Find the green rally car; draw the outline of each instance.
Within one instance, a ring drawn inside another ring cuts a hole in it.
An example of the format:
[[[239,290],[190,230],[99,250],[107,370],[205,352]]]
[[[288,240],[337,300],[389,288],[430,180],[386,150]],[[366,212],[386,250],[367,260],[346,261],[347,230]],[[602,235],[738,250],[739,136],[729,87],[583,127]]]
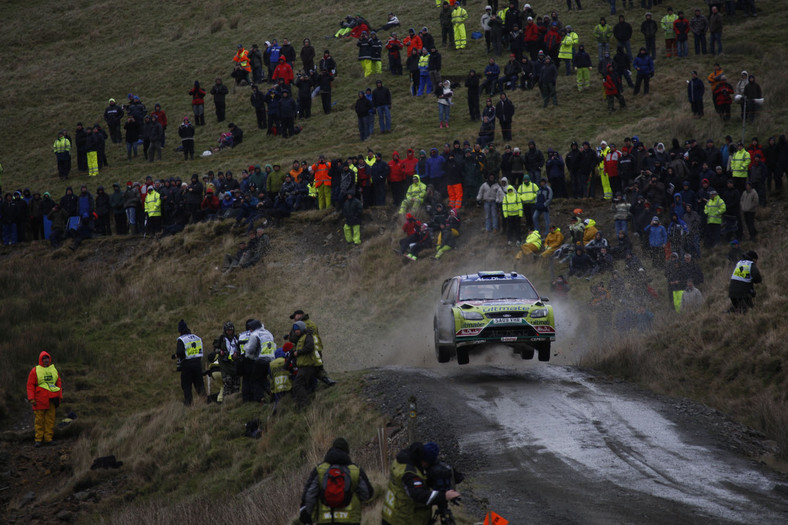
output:
[[[475,274],[456,276],[446,280],[442,286],[440,301],[434,319],[434,331],[435,351],[438,362],[443,363],[450,361],[455,355],[459,364],[467,364],[469,360],[468,348],[474,345],[501,344],[511,346],[521,353],[522,359],[532,359],[536,350],[539,361],[550,361],[551,342],[555,340],[555,321],[552,307],[545,304],[548,299],[539,295],[534,287],[526,277],[518,273],[498,271],[481,271]]]

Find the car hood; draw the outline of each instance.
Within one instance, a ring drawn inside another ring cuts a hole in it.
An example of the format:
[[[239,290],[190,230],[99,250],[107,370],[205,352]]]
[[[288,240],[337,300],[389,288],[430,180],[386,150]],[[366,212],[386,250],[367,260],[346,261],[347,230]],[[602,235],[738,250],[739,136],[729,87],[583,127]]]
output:
[[[458,302],[456,306],[460,308],[467,309],[476,308],[484,311],[513,310],[522,310],[538,304],[541,305],[541,301],[537,299],[530,300],[512,299],[503,299],[499,300],[475,300]]]

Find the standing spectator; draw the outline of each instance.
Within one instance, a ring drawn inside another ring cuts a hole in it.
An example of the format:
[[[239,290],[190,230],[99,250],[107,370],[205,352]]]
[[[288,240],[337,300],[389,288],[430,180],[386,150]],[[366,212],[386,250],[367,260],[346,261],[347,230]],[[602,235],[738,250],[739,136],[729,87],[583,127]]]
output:
[[[226,96],[229,92],[228,88],[223,83],[221,78],[216,78],[215,83],[210,92],[213,96],[217,118],[217,122],[221,123],[225,120]]]
[[[624,47],[618,46],[616,55],[613,58],[614,70],[619,79],[625,79],[631,89],[633,86],[631,75],[631,64],[629,56],[625,52]],[[623,89],[623,82],[622,87]]]
[[[77,163],[78,171],[83,172],[88,172],[86,143],[87,139],[87,133],[80,121],[76,126],[75,135],[75,139],[77,154]]]
[[[574,67],[576,71],[577,79],[577,87],[579,93],[586,89],[590,88],[590,72],[592,69],[592,65],[590,55],[585,51],[585,47],[581,44],[578,48],[578,51],[574,57]]]
[[[323,68],[318,76],[318,87],[320,91],[321,103],[323,108],[324,114],[329,114],[331,111],[332,101],[331,103],[332,83],[334,78],[331,72]]]
[[[348,192],[343,203],[342,212],[345,219],[345,224],[343,228],[345,240],[349,244],[361,245],[360,227],[362,215],[362,204],[360,200],[354,196],[353,192]]]
[[[480,23],[482,28],[485,40],[487,54],[490,54],[491,50],[491,27],[489,23],[490,20],[493,15],[492,6],[488,5],[485,8],[485,13],[481,17]],[[441,25],[443,31],[443,11],[441,14]],[[447,9],[448,2],[444,2],[444,8]],[[446,45],[446,41],[444,39],[444,46]],[[452,37],[453,39],[453,33],[450,33]]]
[[[92,177],[98,176],[100,164],[99,163],[99,158],[98,133],[95,132],[95,128],[87,128],[86,144],[88,167],[88,175]]]
[[[645,47],[641,47],[638,54],[633,61],[633,68],[635,69],[637,76],[633,94],[636,95],[640,92],[641,83],[643,86],[643,92],[646,96],[649,92],[649,82],[654,73],[654,62],[652,56],[648,54]]]
[[[204,98],[206,94],[206,91],[200,87],[199,81],[195,81],[193,88],[188,92],[192,97],[192,107],[195,118],[195,125],[205,125],[204,112]]]
[[[444,0],[442,4],[439,19],[441,30],[441,39],[444,49],[448,45],[455,45],[454,39],[453,24],[452,20],[453,16],[453,12],[451,6],[448,1]],[[489,25],[485,31],[487,49],[488,54],[490,50]],[[490,10],[486,10],[486,14],[482,16],[482,26],[484,31],[485,21],[485,15],[489,20]]]
[[[744,88],[742,93],[745,100],[744,107],[747,121],[751,123],[755,120],[756,114],[760,106],[763,102],[763,97],[761,87],[756,81],[754,75],[749,75],[746,86]]]
[[[357,58],[362,68],[363,76],[366,78],[372,74],[372,52],[371,43],[366,32],[362,32],[360,37],[356,44],[358,48],[358,54]]]
[[[706,217],[705,236],[705,244],[706,248],[713,248],[719,242],[722,219],[726,211],[726,205],[716,190],[712,189],[709,192],[709,198],[705,201],[704,212]]]
[[[103,186],[97,186],[95,201],[95,212],[97,216],[95,229],[97,234],[104,235],[111,235],[110,218],[112,210],[109,197],[106,193]]]
[[[658,29],[657,23],[652,18],[652,14],[648,11],[645,15],[645,19],[641,24],[641,32],[644,36],[645,42],[645,46],[652,58],[656,58],[656,46],[655,42]]]
[[[161,162],[162,143],[163,130],[161,125],[155,115],[151,115],[150,120],[146,123],[145,140],[149,141],[148,150],[148,162],[154,162],[156,155]]]
[[[104,119],[109,129],[111,139],[114,144],[120,144],[122,141],[122,137],[120,129],[121,121],[124,115],[124,111],[122,107],[116,104],[115,98],[109,98],[109,105],[105,110],[104,115]]]
[[[438,128],[449,128],[450,111],[452,103],[453,92],[451,88],[451,84],[449,80],[446,80],[443,84],[438,86],[436,93],[438,98],[439,116],[440,123]]]
[[[290,91],[286,89],[282,91],[282,97],[279,104],[279,111],[281,126],[281,134],[282,138],[291,138],[295,133],[294,121],[298,108],[295,100],[290,97]],[[237,145],[234,139],[233,147]],[[238,129],[236,125],[235,129]]]
[[[397,37],[397,33],[391,33],[391,37],[387,41],[385,45],[388,52],[389,70],[392,75],[400,76],[403,74],[403,70],[401,58],[401,51],[403,48],[403,44]]]
[[[507,236],[508,245],[512,245],[519,242],[521,217],[523,216],[523,206],[521,205],[520,198],[513,185],[507,185],[502,203],[503,214]]]
[[[313,83],[310,75],[304,72],[299,72],[294,84],[298,89],[298,97],[297,104],[299,116],[302,119],[307,119],[311,117]]]
[[[654,216],[649,225],[646,226],[644,230],[648,235],[649,254],[651,258],[652,263],[655,268],[663,268],[665,261],[665,246],[667,242],[667,231],[660,223],[659,217]]]
[[[541,232],[542,238],[546,237],[550,227],[549,207],[553,198],[553,190],[548,184],[547,178],[540,178],[540,187],[537,192],[535,205],[534,206],[533,223],[535,231],[539,229],[539,221],[540,217],[544,217],[544,228]]]
[[[194,160],[194,141],[195,129],[187,117],[184,117],[182,124],[179,127],[178,133],[180,138],[184,155],[184,160]],[[136,150],[135,155],[136,157]]]
[[[515,107],[504,92],[500,94],[500,99],[495,106],[495,115],[498,119],[500,123],[503,140],[509,141],[512,140],[512,126],[513,116],[515,112]]]
[[[498,207],[502,204],[504,196],[503,190],[498,182],[495,174],[490,173],[487,177],[487,180],[480,187],[476,197],[477,202],[481,202],[484,206],[485,220],[485,232],[497,232],[499,227],[498,220]]]
[[[757,240],[757,230],[755,226],[755,222],[756,212],[759,205],[759,196],[753,187],[753,183],[748,180],[745,185],[745,190],[740,197],[740,208],[743,215],[745,224],[751,241],[754,242]]]
[[[421,56],[421,50],[414,48],[408,56],[406,60],[406,67],[409,73],[410,83],[410,90],[411,96],[417,96],[420,80],[420,74],[419,63]]]
[[[730,110],[733,100],[734,88],[727,82],[727,78],[724,74],[719,77],[720,81],[715,86],[713,90],[713,96],[716,108],[718,113],[724,122],[730,121]]]
[[[710,51],[712,55],[717,55],[722,54],[722,47],[721,38],[723,26],[723,19],[721,14],[716,6],[711,7],[711,14],[708,21],[708,30],[710,34]],[[717,45],[715,47],[715,41]]]
[[[698,78],[697,71],[691,71],[692,78],[688,82],[687,87],[688,97],[693,115],[699,118],[703,116],[704,113],[703,108],[703,96],[705,91],[705,87],[701,79]]]
[[[611,63],[607,67],[607,73],[605,76],[603,83],[605,94],[607,100],[609,113],[613,112],[615,108],[614,98],[618,100],[620,109],[624,109],[626,105],[625,101],[621,93],[620,81],[614,71]]]
[[[465,81],[465,86],[467,89],[467,94],[469,114],[471,122],[480,120],[481,116],[479,103],[480,91],[479,78],[475,70],[471,69]]]
[[[556,82],[558,74],[557,69],[550,56],[546,56],[545,59],[545,64],[539,76],[539,86],[543,102],[543,107],[546,108],[550,100],[552,100],[554,106],[557,106]],[[505,140],[512,140],[508,139],[504,137]]]
[[[418,89],[416,96],[420,96],[424,94],[430,94],[433,92],[433,88],[437,88],[439,86],[433,86],[430,79],[429,66],[430,55],[427,48],[421,48],[421,54],[418,59],[418,70],[419,74]]]
[[[572,71],[573,61],[576,54],[576,50],[579,40],[577,33],[573,31],[571,25],[567,25],[565,29],[565,34],[561,42],[559,50],[558,57],[565,65],[565,76],[570,76]]]
[[[358,127],[361,141],[366,140],[369,136],[368,132],[369,130],[368,121],[370,117],[370,112],[372,109],[372,104],[365,96],[364,91],[358,91],[358,98],[354,105],[354,109],[356,113],[358,122]]]
[[[267,129],[267,122],[265,100],[265,95],[261,92],[256,84],[252,84],[252,92],[250,96],[250,102],[255,111],[257,125],[258,129]]]
[[[619,15],[619,22],[613,27],[613,34],[617,42],[617,47],[621,47],[625,49],[630,62],[633,58],[630,41],[633,31],[632,25],[625,21],[624,15]]]
[[[546,168],[546,172],[550,187],[552,189],[554,198],[568,198],[565,177],[565,164],[559,153],[550,148],[548,150],[548,158]]]
[[[319,70],[325,70],[329,72],[333,76],[337,76],[337,67],[336,62],[331,55],[329,50],[325,48],[323,55],[319,64]]]
[[[466,30],[465,23],[468,18],[468,13],[462,6],[460,2],[455,2],[451,19],[454,30],[454,42],[456,50],[465,49],[467,44]]]
[[[684,16],[683,11],[679,11],[677,19],[674,22],[674,31],[676,36],[677,50],[677,56],[686,58],[688,55],[688,37],[690,30],[690,25],[688,20]]]
[[[48,444],[53,440],[56,410],[63,398],[62,385],[62,380],[57,369],[52,364],[51,355],[43,350],[39,355],[38,365],[32,368],[28,376],[27,385],[27,397],[35,416],[34,427],[35,439],[34,446],[39,448],[43,444]]]
[[[168,119],[166,114],[163,110],[160,104],[156,103],[154,107],[154,111],[150,115],[155,116],[158,122],[162,128],[161,143],[161,147],[164,148],[165,144],[166,136],[166,130],[168,123]]]
[[[240,83],[241,79],[247,83],[245,85],[251,84],[249,75],[252,71],[248,55],[248,51],[244,48],[242,44],[238,44],[236,53],[232,59],[236,64],[236,70],[240,75],[235,79]]]
[[[65,130],[58,131],[58,136],[53,145],[53,152],[55,152],[59,176],[61,180],[66,180],[70,174],[71,166],[71,142]]]
[[[109,195],[110,201],[110,205],[114,216],[115,228],[116,234],[124,234],[128,233],[126,218],[124,207],[124,196],[122,191],[121,191],[119,183],[113,183],[113,193]]]
[[[315,70],[315,66],[314,61],[316,55],[314,47],[312,46],[309,38],[305,38],[303,41],[303,45],[300,51],[300,56],[302,63],[304,72],[308,74]]]
[[[706,54],[706,35],[709,25],[708,21],[705,16],[702,15],[700,9],[695,9],[694,17],[690,21],[690,29],[693,35],[695,55]]]
[[[376,32],[372,30],[369,45],[370,45],[371,63],[371,73],[380,75],[382,72],[382,56],[383,42],[378,37]]]
[[[593,33],[597,43],[598,49],[598,60],[602,61],[606,53],[610,53],[609,45],[610,39],[613,34],[613,29],[607,25],[605,17],[601,17],[598,25],[594,28]]]
[[[252,69],[252,83],[261,83],[264,79],[263,66],[264,64],[263,59],[263,55],[257,44],[253,44],[251,50],[248,54],[250,65]]]
[[[669,7],[667,9],[667,13],[661,20],[661,24],[664,35],[666,51],[666,57],[677,56],[676,43],[676,36],[677,34],[674,27],[674,22],[679,18],[673,12],[673,8]]]
[[[189,406],[192,402],[192,385],[200,397],[205,395],[202,373],[202,366],[203,344],[201,338],[191,333],[185,321],[181,319],[178,324],[178,328],[180,336],[177,341],[175,356],[178,360],[178,369],[181,373],[181,385],[184,395],[184,405]]]
[[[430,48],[428,64],[428,70],[431,84],[438,95],[438,89],[442,83],[441,75],[442,63],[442,57],[435,46]]]
[[[288,38],[283,38],[283,43],[280,48],[280,56],[284,56],[287,63],[291,65],[295,64],[296,56],[296,52],[294,47],[290,43]]]

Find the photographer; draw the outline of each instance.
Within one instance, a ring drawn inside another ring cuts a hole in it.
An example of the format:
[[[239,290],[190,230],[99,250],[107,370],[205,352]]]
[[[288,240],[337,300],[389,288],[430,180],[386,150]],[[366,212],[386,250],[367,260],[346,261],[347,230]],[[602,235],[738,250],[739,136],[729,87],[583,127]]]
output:
[[[432,505],[445,505],[450,501],[457,499],[460,495],[456,490],[449,488],[443,490],[428,488],[426,472],[438,457],[438,447],[433,443],[423,444],[419,442],[414,442],[407,448],[399,452],[392,466],[382,512],[382,525],[426,525],[430,523]]]

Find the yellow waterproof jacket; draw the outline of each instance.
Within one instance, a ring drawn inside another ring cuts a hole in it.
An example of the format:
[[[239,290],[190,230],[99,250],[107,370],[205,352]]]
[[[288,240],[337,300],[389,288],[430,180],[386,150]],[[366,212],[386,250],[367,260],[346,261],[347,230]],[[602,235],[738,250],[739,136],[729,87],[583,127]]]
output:
[[[578,45],[579,38],[576,32],[572,31],[567,34],[563,39],[560,45],[558,56],[558,58],[563,60],[565,59],[570,61],[573,57],[573,50]]]
[[[542,241],[540,233],[537,229],[528,234],[526,239],[525,244],[530,244],[536,247],[537,251],[541,249],[542,245]]]
[[[523,215],[523,208],[518,194],[512,185],[508,185],[505,194],[502,205],[504,218],[516,215],[522,217]]]
[[[146,214],[150,217],[154,217],[161,216],[161,201],[159,193],[154,189],[147,192],[144,206]]]

